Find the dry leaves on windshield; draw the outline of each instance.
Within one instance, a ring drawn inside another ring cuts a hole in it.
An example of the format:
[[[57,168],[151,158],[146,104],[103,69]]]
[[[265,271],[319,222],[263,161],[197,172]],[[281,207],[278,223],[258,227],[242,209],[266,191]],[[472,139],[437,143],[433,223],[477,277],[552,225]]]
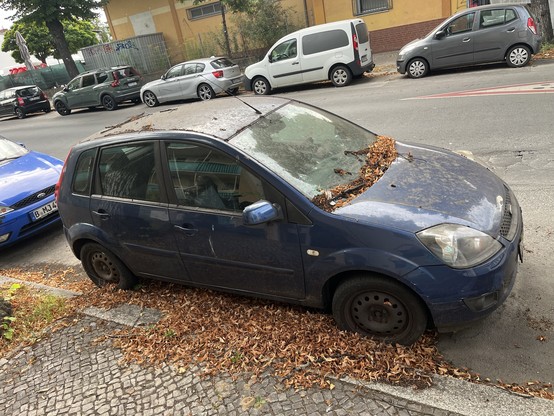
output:
[[[345,185],[339,185],[330,190],[326,190],[312,199],[312,202],[326,211],[331,212],[349,202],[357,196],[364,192],[380,179],[397,157],[397,151],[395,147],[395,140],[386,136],[377,136],[375,142],[367,148],[358,151],[348,152],[354,157],[365,156],[365,161],[357,177]],[[340,167],[336,167],[334,173],[344,177],[345,171]]]

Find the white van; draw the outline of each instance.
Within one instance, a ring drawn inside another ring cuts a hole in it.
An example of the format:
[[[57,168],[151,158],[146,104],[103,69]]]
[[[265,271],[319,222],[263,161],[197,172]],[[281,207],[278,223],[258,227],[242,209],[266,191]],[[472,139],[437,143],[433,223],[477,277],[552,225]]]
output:
[[[292,33],[282,38],[272,46],[263,60],[247,67],[244,73],[244,84],[246,90],[253,91],[257,94],[269,94],[273,88],[289,86],[326,80],[331,80],[335,86],[340,87],[348,85],[354,77],[359,76],[366,72],[370,72],[374,67],[367,26],[362,19],[352,19],[308,27]]]

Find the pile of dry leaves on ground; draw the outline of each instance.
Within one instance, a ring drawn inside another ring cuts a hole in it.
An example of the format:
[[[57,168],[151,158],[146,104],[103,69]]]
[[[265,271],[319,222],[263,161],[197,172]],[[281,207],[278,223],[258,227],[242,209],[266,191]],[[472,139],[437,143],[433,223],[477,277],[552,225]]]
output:
[[[339,185],[330,190],[326,190],[312,199],[312,202],[326,211],[331,212],[351,201],[351,200],[365,191],[381,178],[397,157],[397,152],[394,139],[386,136],[377,136],[376,141],[367,148],[349,153],[356,157],[365,156],[365,161],[357,175],[351,175],[355,178],[346,185]],[[340,175],[350,175],[350,172],[345,172],[339,168],[335,168],[335,174]]]
[[[489,382],[465,369],[459,369],[446,362],[437,350],[434,333],[427,333],[412,347],[385,344],[338,329],[329,315],[304,308],[158,282],[146,282],[135,291],[121,291],[110,288],[96,288],[79,272],[72,277],[73,270],[57,272],[50,271],[44,275],[42,281],[38,272],[25,276],[41,283],[64,288],[70,283],[74,290],[83,291],[83,295],[73,299],[70,310],[79,311],[89,306],[110,309],[122,304],[132,304],[162,310],[165,316],[156,325],[124,329],[106,336],[117,347],[121,349],[126,363],[134,362],[144,365],[158,365],[163,362],[173,364],[179,372],[183,372],[190,366],[200,365],[205,376],[223,373],[238,377],[247,373],[258,374],[268,371],[282,378],[285,385],[296,387],[320,386],[324,388],[333,388],[333,377],[349,376],[359,380],[388,382],[394,384],[421,388],[431,385],[433,374],[445,375],[476,382]],[[519,393],[553,399],[552,386],[529,382],[527,386],[509,385],[498,382],[490,384]],[[71,325],[72,319],[59,322],[58,327]],[[10,277],[15,277],[16,270],[11,270]],[[6,270],[0,270],[0,275],[7,275]]]

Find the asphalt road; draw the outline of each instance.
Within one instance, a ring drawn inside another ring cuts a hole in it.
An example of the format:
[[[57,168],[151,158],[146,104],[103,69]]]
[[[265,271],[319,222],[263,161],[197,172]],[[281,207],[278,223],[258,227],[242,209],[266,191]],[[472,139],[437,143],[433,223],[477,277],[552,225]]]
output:
[[[411,80],[396,74],[358,80],[350,87],[338,89],[326,83],[278,93],[320,106],[350,119],[378,133],[394,137],[400,141],[423,143],[458,150],[470,150],[509,184],[517,195],[524,212],[525,232],[525,262],[521,265],[514,289],[506,303],[486,320],[456,334],[440,336],[439,349],[448,360],[461,367],[467,367],[493,380],[522,383],[534,380],[554,383],[554,255],[554,221],[551,214],[554,203],[554,151],[551,146],[554,135],[554,94],[545,92],[554,89],[554,61],[540,61],[522,69],[510,69],[502,65],[440,73],[420,80]],[[143,105],[121,107],[117,112],[80,110],[65,118],[54,113],[32,116],[24,120],[10,119],[0,121],[0,134],[31,147],[64,159],[71,145],[94,132],[119,123],[136,114],[154,111]],[[25,267],[46,263],[69,265],[79,264],[69,251],[58,226],[45,234],[0,253],[0,267]],[[189,102],[175,105],[195,105]],[[161,110],[173,107],[165,104]],[[529,88],[520,85],[535,84]],[[428,97],[438,94],[442,97]]]

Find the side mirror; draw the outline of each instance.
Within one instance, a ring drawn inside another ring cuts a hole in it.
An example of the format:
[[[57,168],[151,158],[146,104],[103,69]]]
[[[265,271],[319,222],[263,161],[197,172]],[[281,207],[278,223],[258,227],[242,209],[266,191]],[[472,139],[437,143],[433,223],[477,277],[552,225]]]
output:
[[[243,211],[243,221],[244,225],[256,225],[266,223],[283,219],[282,211],[279,205],[270,203],[269,201],[261,200],[246,207]]]
[[[68,92],[69,90],[70,89],[66,86],[63,86],[63,90],[64,92]]]
[[[440,40],[441,39],[445,37],[446,36],[446,32],[444,30],[440,30],[435,33],[435,38]]]

